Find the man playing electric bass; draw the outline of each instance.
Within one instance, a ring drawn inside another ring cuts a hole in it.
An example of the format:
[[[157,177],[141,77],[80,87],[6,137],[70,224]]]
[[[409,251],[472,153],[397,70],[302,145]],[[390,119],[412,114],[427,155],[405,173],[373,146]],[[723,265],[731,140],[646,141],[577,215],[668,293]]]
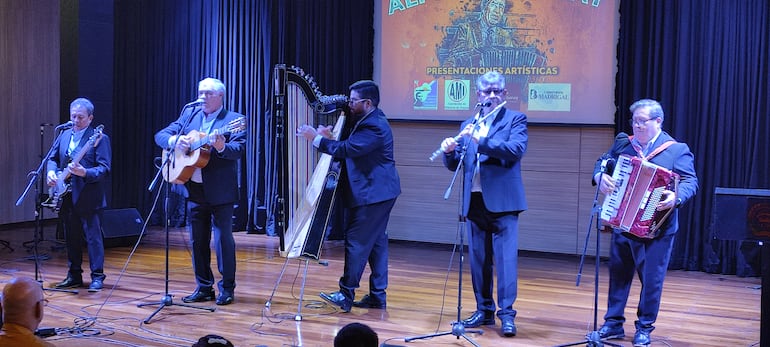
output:
[[[111,149],[109,136],[101,133],[101,126],[96,129],[91,126],[94,116],[94,106],[88,99],[79,98],[71,102],[70,111],[71,129],[65,130],[56,139],[53,145],[56,149],[48,159],[47,166],[47,184],[52,187],[62,186],[60,178],[68,178],[69,188],[56,193],[55,197],[61,202],[59,216],[63,223],[67,250],[69,270],[66,278],[54,286],[59,289],[79,287],[83,285],[82,274],[82,242],[84,234],[88,249],[91,282],[89,286],[89,292],[96,292],[102,289],[105,277],[104,270],[104,256],[103,237],[101,231],[101,212],[106,206],[106,199],[104,182],[111,169]]]

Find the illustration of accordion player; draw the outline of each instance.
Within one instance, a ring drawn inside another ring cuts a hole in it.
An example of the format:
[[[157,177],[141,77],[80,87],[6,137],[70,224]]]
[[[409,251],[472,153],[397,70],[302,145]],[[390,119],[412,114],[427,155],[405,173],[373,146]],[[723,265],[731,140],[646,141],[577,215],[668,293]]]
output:
[[[630,140],[634,138],[624,133],[618,134],[612,149],[604,156],[598,160],[596,173],[604,173],[611,175],[614,189],[605,195],[600,215],[601,223],[643,239],[651,239],[659,235],[667,221],[678,223],[676,216],[676,208],[697,191],[697,179],[694,172],[692,155],[687,145],[674,141],[666,132],[662,132],[650,153],[644,156],[636,149]],[[659,209],[659,203],[667,198],[667,194],[676,194],[675,208]],[[687,178],[687,184],[682,190],[679,183],[682,178],[678,170]],[[679,160],[683,155],[687,160]],[[690,162],[687,166],[681,164]]]

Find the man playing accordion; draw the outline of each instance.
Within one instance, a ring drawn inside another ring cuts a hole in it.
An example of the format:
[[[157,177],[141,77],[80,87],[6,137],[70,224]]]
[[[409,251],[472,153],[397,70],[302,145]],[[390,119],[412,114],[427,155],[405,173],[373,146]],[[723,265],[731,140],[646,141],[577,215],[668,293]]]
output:
[[[655,209],[660,212],[673,209],[668,218],[663,221],[654,237],[645,238],[616,229],[612,232],[610,251],[608,308],[604,317],[605,321],[598,334],[604,339],[621,339],[625,337],[623,326],[625,321],[624,312],[634,275],[636,272],[642,285],[635,324],[636,331],[633,340],[633,346],[649,346],[651,333],[659,311],[663,284],[669,262],[675,234],[678,229],[678,215],[677,208],[694,196],[698,188],[698,181],[694,167],[694,157],[687,144],[677,142],[667,133],[663,131],[664,113],[660,103],[654,100],[644,99],[637,101],[630,106],[633,136],[618,136],[608,153],[616,160],[622,155],[634,156],[671,171],[679,176],[679,183],[675,190],[664,189]],[[602,172],[602,162],[600,158],[595,167],[593,178],[602,193],[609,194],[616,190],[616,183],[610,174]]]

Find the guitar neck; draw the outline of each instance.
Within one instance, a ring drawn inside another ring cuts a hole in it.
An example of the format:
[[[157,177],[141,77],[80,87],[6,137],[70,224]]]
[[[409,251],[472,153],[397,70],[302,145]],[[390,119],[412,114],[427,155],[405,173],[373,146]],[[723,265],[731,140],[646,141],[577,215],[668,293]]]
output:
[[[191,144],[190,151],[194,151],[204,146],[209,144],[209,137],[218,135],[225,134],[230,131],[229,129],[229,125],[222,127],[214,130],[210,133],[196,141]]]

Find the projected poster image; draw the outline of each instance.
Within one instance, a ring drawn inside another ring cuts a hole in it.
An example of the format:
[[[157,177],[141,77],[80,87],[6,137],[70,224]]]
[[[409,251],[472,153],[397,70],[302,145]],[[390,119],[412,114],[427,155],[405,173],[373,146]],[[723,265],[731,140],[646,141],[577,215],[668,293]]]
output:
[[[614,86],[617,7],[615,1],[547,0],[531,1],[509,0],[432,0],[382,0],[381,7],[380,54],[375,63],[384,101],[382,106],[391,118],[414,119],[458,120],[468,118],[474,110],[477,100],[475,82],[478,76],[490,70],[498,71],[506,77],[507,101],[506,107],[527,112],[531,122],[612,124],[614,115]]]

